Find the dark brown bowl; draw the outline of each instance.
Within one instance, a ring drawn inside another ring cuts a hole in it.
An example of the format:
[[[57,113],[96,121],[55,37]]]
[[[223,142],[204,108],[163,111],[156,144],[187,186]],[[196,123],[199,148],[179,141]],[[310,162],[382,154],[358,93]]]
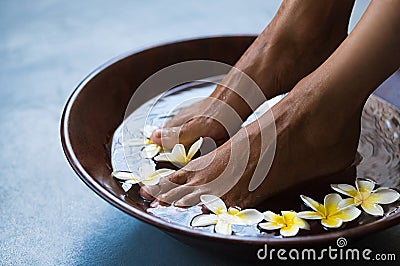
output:
[[[211,248],[218,251],[234,254],[240,250],[239,254],[244,255],[250,252],[255,256],[255,251],[265,244],[284,247],[317,245],[328,242],[333,243],[338,237],[357,238],[391,226],[400,222],[400,213],[396,213],[387,217],[357,227],[314,235],[289,238],[273,238],[233,236],[225,236],[211,233],[167,222],[146,212],[146,208],[139,199],[128,198],[117,182],[111,178],[110,154],[107,146],[114,131],[123,121],[126,107],[134,91],[144,80],[157,71],[172,64],[189,60],[204,59],[213,60],[233,65],[254,39],[254,36],[229,36],[197,39],[167,44],[125,54],[110,61],[96,69],[81,82],[69,99],[64,110],[61,123],[61,135],[62,143],[66,156],[72,167],[81,179],[85,183],[96,193],[111,204],[132,216],[157,227],[165,232],[186,243],[200,247]],[[400,97],[395,92],[395,86],[399,87],[399,76],[398,72],[381,86],[377,93],[399,107],[400,103]]]

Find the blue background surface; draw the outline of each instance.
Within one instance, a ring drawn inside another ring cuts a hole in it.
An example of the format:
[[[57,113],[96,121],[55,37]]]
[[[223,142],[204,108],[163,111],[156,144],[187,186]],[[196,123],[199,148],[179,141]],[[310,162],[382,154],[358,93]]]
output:
[[[80,265],[175,264],[233,264],[234,260],[194,249],[178,242],[160,231],[123,213],[102,200],[79,180],[66,161],[60,143],[59,126],[62,109],[68,97],[76,86],[90,71],[111,58],[123,52],[169,41],[213,35],[258,33],[269,23],[281,1],[126,1],[116,1],[0,0],[0,209],[0,265]],[[354,244],[358,247],[369,247],[377,251],[397,252],[400,245],[400,225],[370,236]],[[358,0],[351,23],[352,29],[368,3],[367,0]]]

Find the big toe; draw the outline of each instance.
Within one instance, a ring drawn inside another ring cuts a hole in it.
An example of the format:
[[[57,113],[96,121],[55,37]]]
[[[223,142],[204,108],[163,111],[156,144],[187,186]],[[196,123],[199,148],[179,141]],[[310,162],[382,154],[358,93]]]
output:
[[[172,149],[174,145],[180,143],[185,146],[189,146],[199,139],[201,137],[208,137],[214,140],[214,142],[220,145],[228,139],[228,135],[226,130],[222,125],[215,121],[207,121],[192,119],[183,125],[179,127],[174,127],[162,128],[155,130],[152,134],[150,138],[153,142],[167,149]]]
[[[180,143],[184,145],[184,146],[188,146],[195,142],[198,138],[202,137],[202,132],[186,124],[184,126],[178,127],[163,128],[155,130],[150,137],[150,140],[160,146],[166,149],[172,149],[176,144]]]

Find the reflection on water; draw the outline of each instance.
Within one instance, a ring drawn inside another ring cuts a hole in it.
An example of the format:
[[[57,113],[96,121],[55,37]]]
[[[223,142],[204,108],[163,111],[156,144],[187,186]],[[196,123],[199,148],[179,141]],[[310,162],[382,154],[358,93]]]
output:
[[[277,212],[281,210],[293,210],[300,211],[304,208],[299,197],[301,193],[322,201],[323,195],[333,192],[328,184],[335,183],[344,183],[353,184],[356,177],[374,180],[380,186],[390,187],[400,190],[400,112],[392,106],[375,96],[371,96],[365,105],[362,118],[362,128],[356,161],[352,167],[336,174],[306,183],[286,193],[284,198],[278,195],[258,206],[259,211],[271,210]],[[186,84],[183,89],[177,88],[145,103],[131,114],[115,132],[112,140],[111,155],[113,170],[125,170],[137,173],[140,166],[144,164],[154,164],[154,161],[142,158],[140,154],[141,148],[136,146],[122,146],[123,140],[143,137],[141,130],[145,124],[159,127],[167,120],[176,114],[179,110],[192,104],[208,96],[214,88],[214,84],[197,83],[190,86]],[[155,208],[147,208],[148,212],[169,222],[189,226],[193,216],[203,213],[198,205],[187,209],[162,206]],[[256,226],[235,226],[234,230],[236,235],[262,235],[268,237],[279,237],[272,233],[261,232]],[[251,122],[285,96],[279,96],[259,107],[253,115],[248,118],[244,124]],[[345,225],[347,228],[371,222],[380,219],[363,213],[358,219]],[[299,234],[316,234],[325,231],[316,221],[310,221],[311,232],[304,231]],[[387,205],[383,205],[386,216],[394,214],[399,210],[399,202]],[[137,190],[131,189],[127,195],[137,194]],[[211,226],[195,230],[213,230]],[[131,186],[123,186],[125,191],[129,190]],[[143,202],[147,207],[149,203]],[[135,195],[135,200],[139,198]]]
[[[358,150],[362,157],[362,160],[357,167],[357,172],[358,176],[369,178],[377,182],[379,185],[396,188],[400,188],[400,142],[399,138],[400,128],[400,120],[399,111],[390,105],[376,97],[370,97],[363,111],[362,128]]]

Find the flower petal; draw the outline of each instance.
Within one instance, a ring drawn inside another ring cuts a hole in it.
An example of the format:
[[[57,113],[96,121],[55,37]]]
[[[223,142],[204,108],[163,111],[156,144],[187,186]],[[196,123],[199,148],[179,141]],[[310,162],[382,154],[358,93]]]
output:
[[[361,192],[365,192],[370,193],[373,189],[375,185],[375,183],[373,181],[357,179],[356,182],[356,186],[358,191]]]
[[[149,176],[145,178],[141,181],[141,183],[147,186],[152,186],[158,184],[160,180],[160,176],[158,175],[151,175],[153,176]]]
[[[216,224],[218,221],[218,219],[217,215],[213,214],[201,214],[194,217],[191,222],[191,226],[199,227],[211,225]]]
[[[353,206],[352,206],[341,210],[335,214],[330,217],[334,218],[338,218],[345,222],[348,222],[353,220],[357,218],[361,213],[361,211],[357,208]]]
[[[295,217],[296,217],[296,212],[292,211],[283,211],[281,212],[285,223],[287,224],[293,222]]]
[[[157,155],[161,149],[161,147],[156,144],[149,144],[144,147],[145,148],[141,151],[141,155],[143,158],[150,159]]]
[[[139,183],[143,180],[139,180],[135,179],[136,180],[130,179],[132,180],[128,180],[124,181],[124,184],[130,185],[134,185]]]
[[[172,150],[171,153],[172,153],[174,158],[175,158],[175,162],[176,162],[184,164],[188,161],[187,160],[186,151],[184,145],[182,144],[176,144]]]
[[[256,224],[260,222],[264,219],[264,215],[258,211],[254,209],[248,209],[240,211],[238,214],[234,215],[238,218],[238,222],[235,224],[242,225],[252,225]]]
[[[220,233],[218,234],[231,235],[232,233],[231,224],[227,223],[223,221],[219,220],[215,226],[215,232]]]
[[[220,221],[223,221],[230,224],[240,224],[240,219],[234,215],[229,214],[228,212],[223,212],[219,214],[218,213],[218,217]]]
[[[279,224],[275,222],[266,222],[264,223],[260,223],[259,225],[262,229],[269,230],[273,230],[282,228],[284,226],[281,224]]]
[[[174,163],[177,163],[181,165],[185,165],[187,163],[186,152],[184,146],[181,144],[176,144],[171,152],[172,153],[163,153],[153,158],[157,161],[166,161]]]
[[[154,130],[158,129],[158,127],[150,125],[145,125],[142,130],[141,129],[143,135],[147,138],[150,138],[151,135]]]
[[[361,204],[362,209],[369,214],[376,216],[383,216],[384,212],[382,207],[380,205],[371,203],[365,203]]]
[[[296,215],[296,217],[294,219],[294,225],[302,229],[304,229],[309,230],[310,228],[309,224],[304,220]]]
[[[121,186],[122,186],[122,187],[125,192],[129,191],[132,187],[132,184],[126,183],[128,182],[123,182]]]
[[[280,233],[281,235],[286,237],[295,236],[299,231],[299,227],[293,225],[291,226],[283,227],[280,229]]]
[[[211,211],[216,214],[220,214],[228,211],[227,210],[225,203],[218,197],[213,195],[201,195],[200,198],[202,203]]]
[[[400,198],[400,194],[396,191],[392,189],[386,188],[378,188],[376,191],[371,194],[367,200],[368,203],[388,204],[392,203],[399,199]]]
[[[333,217],[329,217],[326,219],[322,219],[321,222],[322,225],[329,228],[336,228],[340,227],[343,223],[343,221],[341,219]]]
[[[147,176],[142,179],[141,183],[147,186],[150,186],[158,184],[160,180],[160,175],[154,174]]]
[[[332,184],[331,187],[334,190],[338,192],[351,197],[355,197],[357,195],[357,191],[355,187],[351,185],[345,184]]]
[[[125,146],[142,146],[146,144],[147,142],[145,138],[133,138],[131,139],[130,139],[123,141],[122,145]]]
[[[302,211],[297,214],[297,217],[307,219],[322,219],[323,215],[322,217],[321,213],[312,211]]]
[[[170,162],[175,161],[175,159],[171,153],[162,153],[154,157],[154,160],[158,162]]]
[[[264,217],[264,218],[266,221],[275,222],[282,222],[282,216],[278,215],[271,211],[267,211],[263,213]]]
[[[325,207],[321,204],[311,198],[308,197],[303,195],[300,195],[300,196],[304,203],[315,211],[321,213],[319,214],[324,214],[325,212]]]
[[[235,215],[239,213],[240,211],[238,208],[234,207],[229,207],[228,210],[228,214],[233,215]]]
[[[162,168],[155,171],[155,173],[156,173],[162,177],[164,177],[169,175],[177,171],[175,170],[164,168]]]
[[[163,169],[156,170],[156,171],[145,177],[144,176],[141,182],[145,185],[149,186],[158,184],[159,182],[161,177],[167,176],[175,172],[175,170],[167,169],[163,168]]]
[[[342,199],[338,204],[338,208],[341,209],[343,209],[351,206],[355,206],[356,205],[354,199],[355,198],[344,198],[346,199]]]
[[[326,211],[326,213],[327,215],[334,214],[339,210],[338,205],[342,200],[341,196],[339,194],[335,193],[331,193],[331,194],[326,195],[324,199],[324,204]]]
[[[201,147],[203,142],[203,138],[201,136],[196,142],[192,144],[188,152],[187,157],[189,160],[193,158],[193,157]]]
[[[124,171],[113,171],[112,174],[112,176],[120,180],[131,180],[139,182],[142,179],[134,174],[135,173]]]
[[[153,165],[147,164],[143,164],[139,169],[140,177],[141,175],[142,179],[149,176],[155,172],[155,166]]]

